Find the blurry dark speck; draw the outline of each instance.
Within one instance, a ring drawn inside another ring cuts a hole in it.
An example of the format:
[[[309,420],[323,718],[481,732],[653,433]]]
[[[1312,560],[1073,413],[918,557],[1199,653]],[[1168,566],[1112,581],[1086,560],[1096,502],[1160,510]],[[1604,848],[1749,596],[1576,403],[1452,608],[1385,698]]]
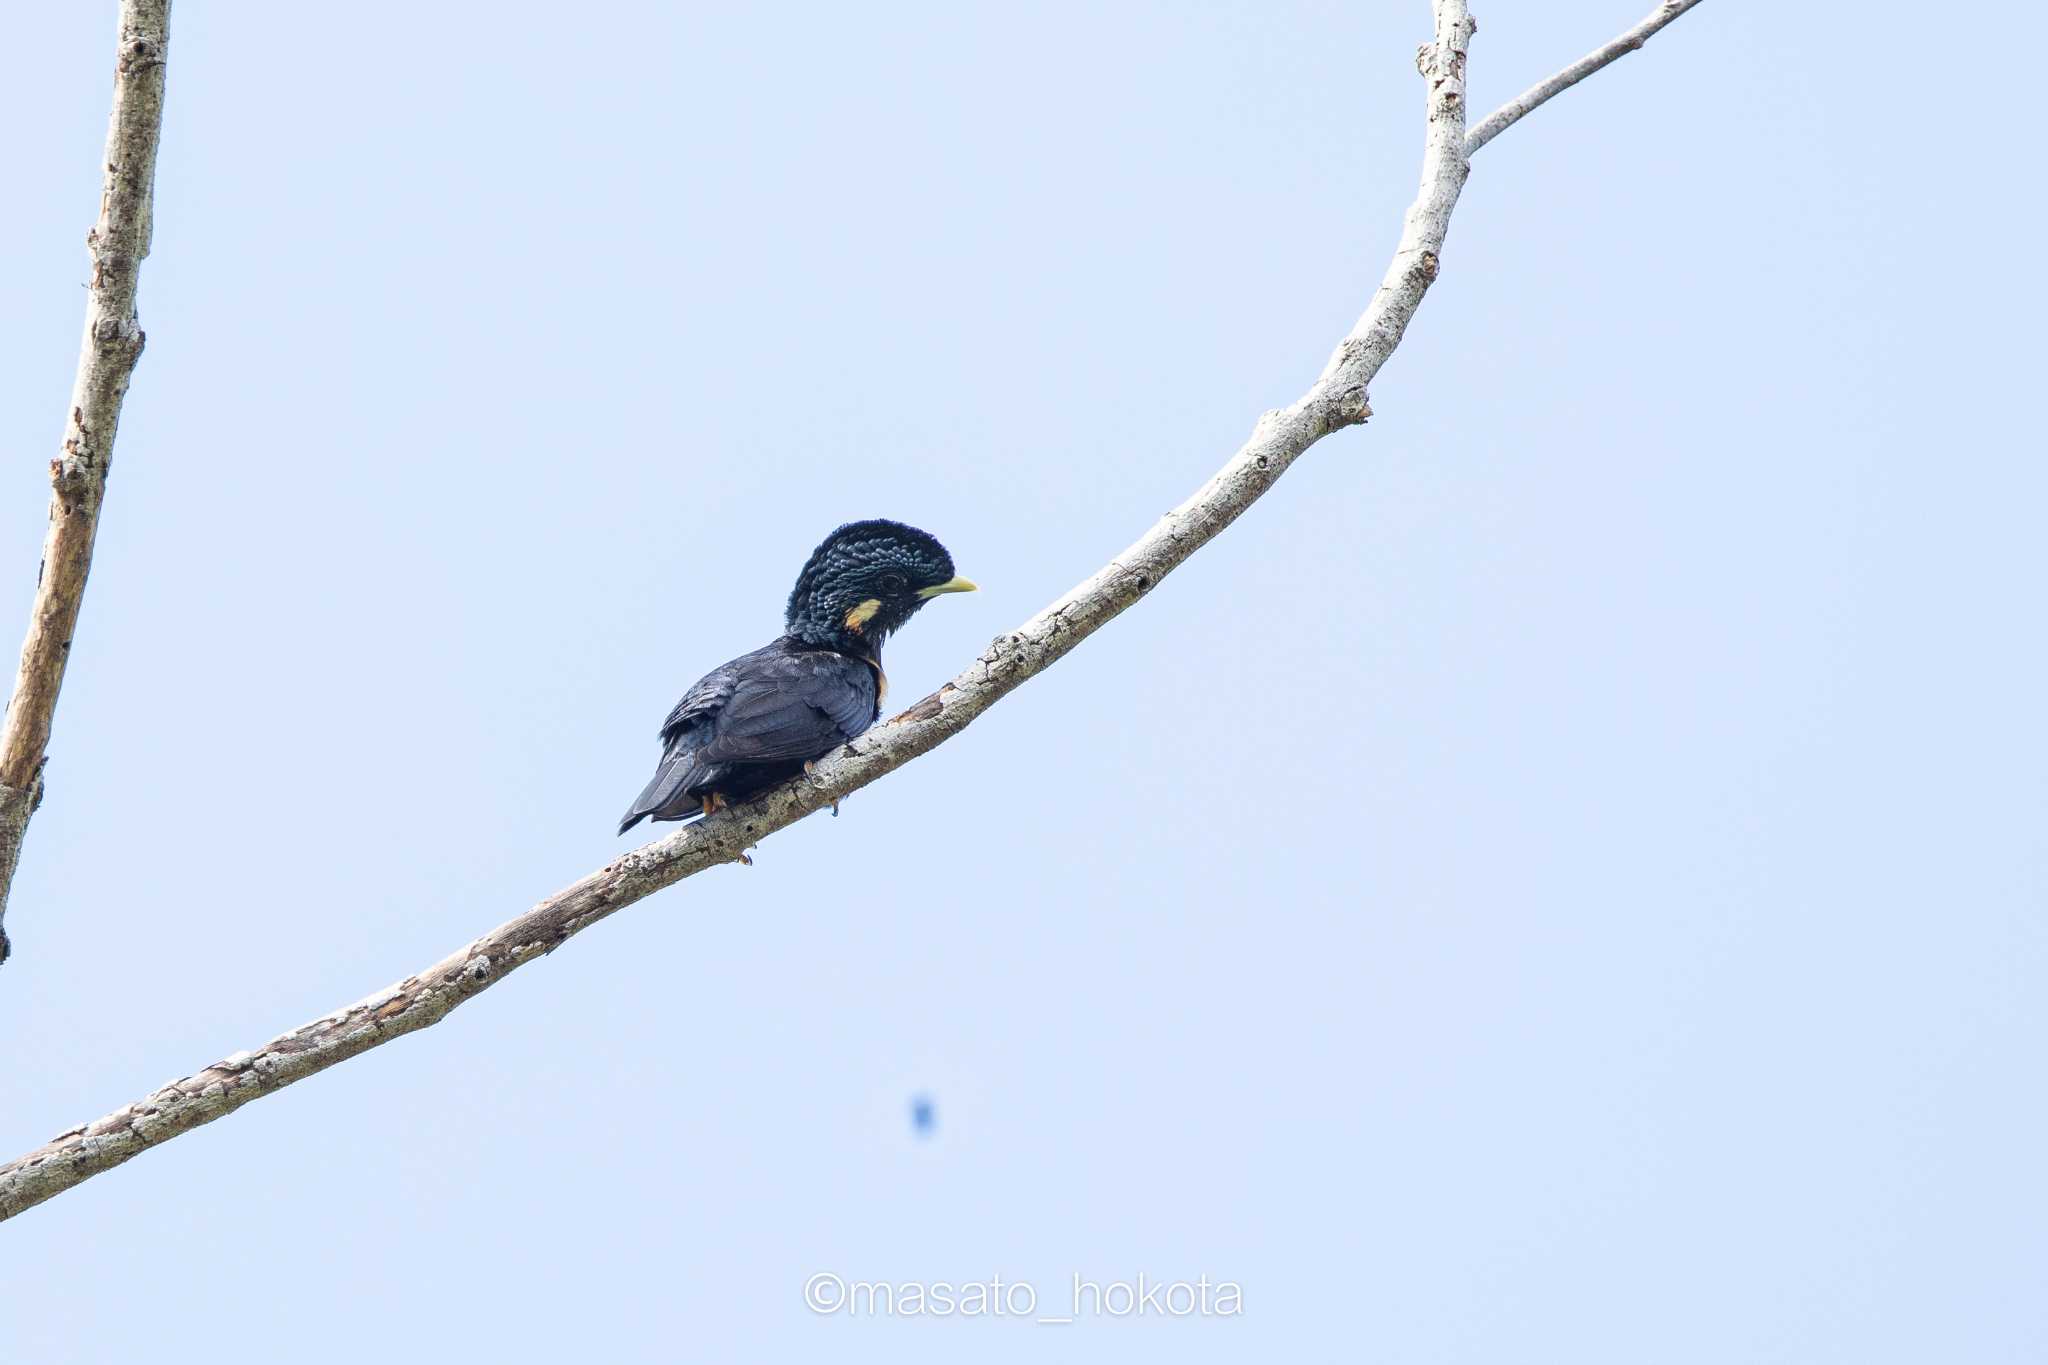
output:
[[[926,1095],[918,1095],[911,1098],[910,1113],[913,1132],[920,1137],[928,1137],[934,1132],[936,1124],[935,1107],[931,1098]]]

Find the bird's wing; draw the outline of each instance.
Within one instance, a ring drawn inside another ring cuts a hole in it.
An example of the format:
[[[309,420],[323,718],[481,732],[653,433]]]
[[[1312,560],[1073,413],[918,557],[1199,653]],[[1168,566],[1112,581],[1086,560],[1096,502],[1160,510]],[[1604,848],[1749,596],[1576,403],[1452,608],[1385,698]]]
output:
[[[660,733],[665,748],[673,748],[679,735],[699,727],[702,722],[717,712],[733,695],[739,680],[740,668],[747,660],[743,658],[724,665],[707,675],[689,689],[663,722]]]
[[[710,739],[696,751],[701,763],[758,762],[815,758],[867,729],[876,716],[878,701],[874,668],[859,660],[827,650],[764,657],[741,671],[732,694],[713,719]]]

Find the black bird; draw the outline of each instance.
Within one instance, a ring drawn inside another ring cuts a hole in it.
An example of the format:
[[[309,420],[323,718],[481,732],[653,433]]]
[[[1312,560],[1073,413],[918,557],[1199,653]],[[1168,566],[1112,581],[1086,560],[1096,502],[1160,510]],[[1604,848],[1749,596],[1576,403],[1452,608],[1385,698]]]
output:
[[[758,793],[792,776],[839,745],[867,730],[877,717],[886,686],[879,653],[884,640],[935,595],[975,590],[976,584],[955,575],[952,559],[936,538],[916,528],[883,519],[841,525],[818,546],[800,573],[787,604],[785,633],[771,644],[718,667],[688,690],[661,727],[663,755],[653,777],[620,821],[621,835],[642,819],[686,820]]]

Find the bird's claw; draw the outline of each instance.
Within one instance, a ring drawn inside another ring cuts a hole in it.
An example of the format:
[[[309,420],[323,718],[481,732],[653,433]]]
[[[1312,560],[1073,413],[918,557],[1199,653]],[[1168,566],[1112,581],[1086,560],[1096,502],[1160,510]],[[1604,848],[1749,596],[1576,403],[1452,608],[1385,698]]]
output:
[[[817,764],[817,760],[806,760],[803,764],[803,771],[806,776],[810,776],[814,774]],[[834,799],[830,804],[831,815],[836,818],[839,813],[839,800]]]

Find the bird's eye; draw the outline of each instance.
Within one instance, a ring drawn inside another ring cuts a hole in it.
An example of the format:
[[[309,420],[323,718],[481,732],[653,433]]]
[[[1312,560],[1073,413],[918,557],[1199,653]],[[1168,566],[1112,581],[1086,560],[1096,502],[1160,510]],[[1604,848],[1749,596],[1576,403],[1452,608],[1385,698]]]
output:
[[[894,594],[901,593],[907,585],[907,581],[904,576],[898,573],[891,572],[883,574],[879,581],[879,586],[885,593]]]

